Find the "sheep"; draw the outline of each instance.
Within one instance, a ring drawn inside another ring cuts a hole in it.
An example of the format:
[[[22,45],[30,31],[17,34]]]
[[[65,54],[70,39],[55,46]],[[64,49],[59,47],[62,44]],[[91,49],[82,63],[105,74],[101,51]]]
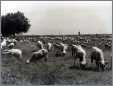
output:
[[[50,51],[52,50],[52,43],[48,42],[47,45],[47,50]]]
[[[63,46],[61,44],[55,43],[54,45],[53,43],[55,54],[56,57],[61,56],[62,56],[61,53],[63,50]]]
[[[109,43],[108,43],[104,45],[105,49],[107,50],[111,50],[112,49],[112,45]]]
[[[99,48],[97,47],[92,47],[91,58],[91,62],[92,64],[94,60],[99,71],[100,69],[103,70],[104,70],[105,66],[105,63],[103,51]]]
[[[54,50],[57,50],[61,49],[61,45],[57,43],[54,43],[53,46],[54,46]]]
[[[8,44],[12,42],[12,40],[8,38],[7,39]]]
[[[68,47],[68,45],[67,44],[60,43],[60,44],[62,47],[62,54],[64,57],[67,51]]]
[[[37,45],[40,49],[44,48],[42,41],[38,41],[37,44]]]
[[[8,46],[10,48],[12,48],[16,45],[14,43],[10,43]]]
[[[8,40],[4,39],[1,44],[1,49],[4,49],[7,45],[7,41]]]
[[[74,64],[72,65],[75,65],[75,61],[78,57],[79,60],[80,66],[80,68],[85,68],[86,64],[86,52],[80,45],[76,46],[78,45],[72,45],[72,49],[73,55],[72,55],[74,58]]]
[[[55,52],[56,52],[55,55],[56,57],[61,56],[65,56],[67,52],[68,46],[67,44],[61,43],[55,43],[57,44],[53,44]]]
[[[15,44],[17,43],[17,40],[15,39],[10,40]]]
[[[35,62],[43,58],[44,58],[45,63],[47,61],[48,53],[47,49],[43,49],[45,48],[41,49],[37,51],[33,52],[32,57],[26,61],[26,63]]]
[[[4,54],[9,54],[13,55],[17,57],[19,57],[19,59],[22,59],[22,50],[18,49],[10,49],[8,50],[4,50]]]
[[[17,40],[15,39],[13,39],[7,38],[7,44],[13,43],[16,44]]]

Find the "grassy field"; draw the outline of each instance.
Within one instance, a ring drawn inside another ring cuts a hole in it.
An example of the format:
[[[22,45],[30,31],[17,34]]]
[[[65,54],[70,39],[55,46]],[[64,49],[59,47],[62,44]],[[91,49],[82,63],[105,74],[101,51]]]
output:
[[[89,56],[91,51],[90,49],[86,48],[87,54],[87,68],[84,70],[79,69],[79,67],[78,63],[76,63],[76,67],[74,68],[71,67],[73,63],[73,59],[70,54],[70,52],[64,57],[56,57],[54,56],[54,52],[51,52],[49,53],[48,62],[45,63],[43,60],[38,61],[37,64],[32,63],[30,64],[26,64],[25,61],[30,58],[32,54],[32,50],[36,49],[36,47],[35,43],[18,42],[16,46],[14,47],[17,48],[22,49],[23,53],[23,59],[22,61],[18,60],[19,59],[10,55],[2,55],[2,75],[1,73],[2,79],[2,84],[8,84],[27,85],[37,85],[35,84],[42,85],[75,85],[73,84],[80,85],[112,85],[112,70],[108,70],[101,72],[97,71],[95,65],[96,64],[91,64]],[[109,62],[110,66],[111,64],[111,59],[110,54],[111,56],[111,51],[107,52],[109,53],[104,52],[105,58],[105,60]]]

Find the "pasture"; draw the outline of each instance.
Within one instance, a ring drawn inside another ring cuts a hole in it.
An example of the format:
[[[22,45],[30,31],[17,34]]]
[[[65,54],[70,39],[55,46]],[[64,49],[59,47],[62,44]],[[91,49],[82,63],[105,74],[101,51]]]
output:
[[[66,56],[62,57],[55,57],[54,52],[54,51],[49,52],[48,59],[48,61],[46,62],[42,61],[44,60],[37,61],[37,63],[26,64],[25,61],[29,58],[31,57],[32,53],[33,50],[36,49],[36,42],[17,42],[15,48],[18,48],[22,50],[23,54],[23,60],[17,60],[19,59],[15,57],[10,55],[2,55],[1,61],[2,63],[2,71],[1,75],[2,80],[2,84],[6,84],[24,85],[76,85],[112,85],[112,72],[111,68],[109,71],[109,67],[108,65],[108,70],[102,71],[98,71],[96,70],[96,66],[95,64],[91,64],[90,59],[91,48],[87,47],[85,49],[87,53],[86,60],[87,58],[87,64],[88,62],[86,69],[84,70],[79,69],[79,66],[76,60],[76,66],[74,67],[72,67],[73,63],[73,59],[70,54],[70,52],[67,53]],[[85,45],[86,38],[87,39],[91,40],[92,41],[87,43],[86,46],[90,46],[96,43],[96,45],[101,47],[102,49],[103,45],[99,42],[104,43],[108,42],[107,39],[111,39],[110,38],[109,36],[105,38],[105,40],[99,37],[98,37],[95,38],[90,35],[86,37],[86,36],[81,37],[81,38],[85,38],[85,42],[83,39],[83,42],[79,39],[81,43],[79,43]],[[112,52],[110,49],[108,52],[104,51],[105,59],[105,61],[109,62],[109,64],[107,64],[111,66],[112,62],[111,56],[110,56]],[[67,43],[67,41],[71,42],[68,40],[66,40]],[[95,40],[96,38],[96,42]]]

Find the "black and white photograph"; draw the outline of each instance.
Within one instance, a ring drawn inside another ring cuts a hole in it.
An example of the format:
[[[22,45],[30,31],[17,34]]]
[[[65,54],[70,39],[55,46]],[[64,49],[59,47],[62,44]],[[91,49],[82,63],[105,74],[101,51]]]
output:
[[[26,86],[39,85],[84,85],[89,86],[93,85],[112,86],[112,1],[1,1],[1,35],[0,33],[1,39],[1,84],[4,85],[11,85],[9,86],[16,85],[20,86],[24,85]]]

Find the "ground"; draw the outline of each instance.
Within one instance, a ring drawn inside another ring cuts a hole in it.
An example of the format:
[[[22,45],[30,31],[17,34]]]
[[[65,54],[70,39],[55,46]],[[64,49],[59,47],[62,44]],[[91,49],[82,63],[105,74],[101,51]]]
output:
[[[85,49],[87,52],[87,68],[84,70],[79,69],[79,65],[80,64],[76,63],[76,67],[73,68],[72,66],[73,62],[73,58],[71,57],[70,53],[66,53],[68,54],[64,57],[56,57],[54,56],[54,52],[50,52],[49,55],[48,60],[46,63],[42,60],[41,60],[36,63],[26,64],[25,61],[30,58],[32,54],[32,50],[36,49],[35,43],[34,43],[18,42],[16,46],[14,47],[17,48],[22,49],[23,53],[23,59],[21,60],[13,56],[9,55],[2,55],[2,74],[1,72],[2,80],[2,84],[6,84],[27,85],[37,85],[35,84],[42,85],[75,85],[73,84],[80,85],[112,85],[112,70],[108,70],[101,72],[103,71],[97,71],[96,68],[95,64],[91,64],[90,60],[89,56],[90,58],[91,49],[85,48]],[[111,51],[109,51],[109,53],[104,52],[105,58],[105,60],[109,62],[110,66],[111,64],[111,55],[110,57]]]

